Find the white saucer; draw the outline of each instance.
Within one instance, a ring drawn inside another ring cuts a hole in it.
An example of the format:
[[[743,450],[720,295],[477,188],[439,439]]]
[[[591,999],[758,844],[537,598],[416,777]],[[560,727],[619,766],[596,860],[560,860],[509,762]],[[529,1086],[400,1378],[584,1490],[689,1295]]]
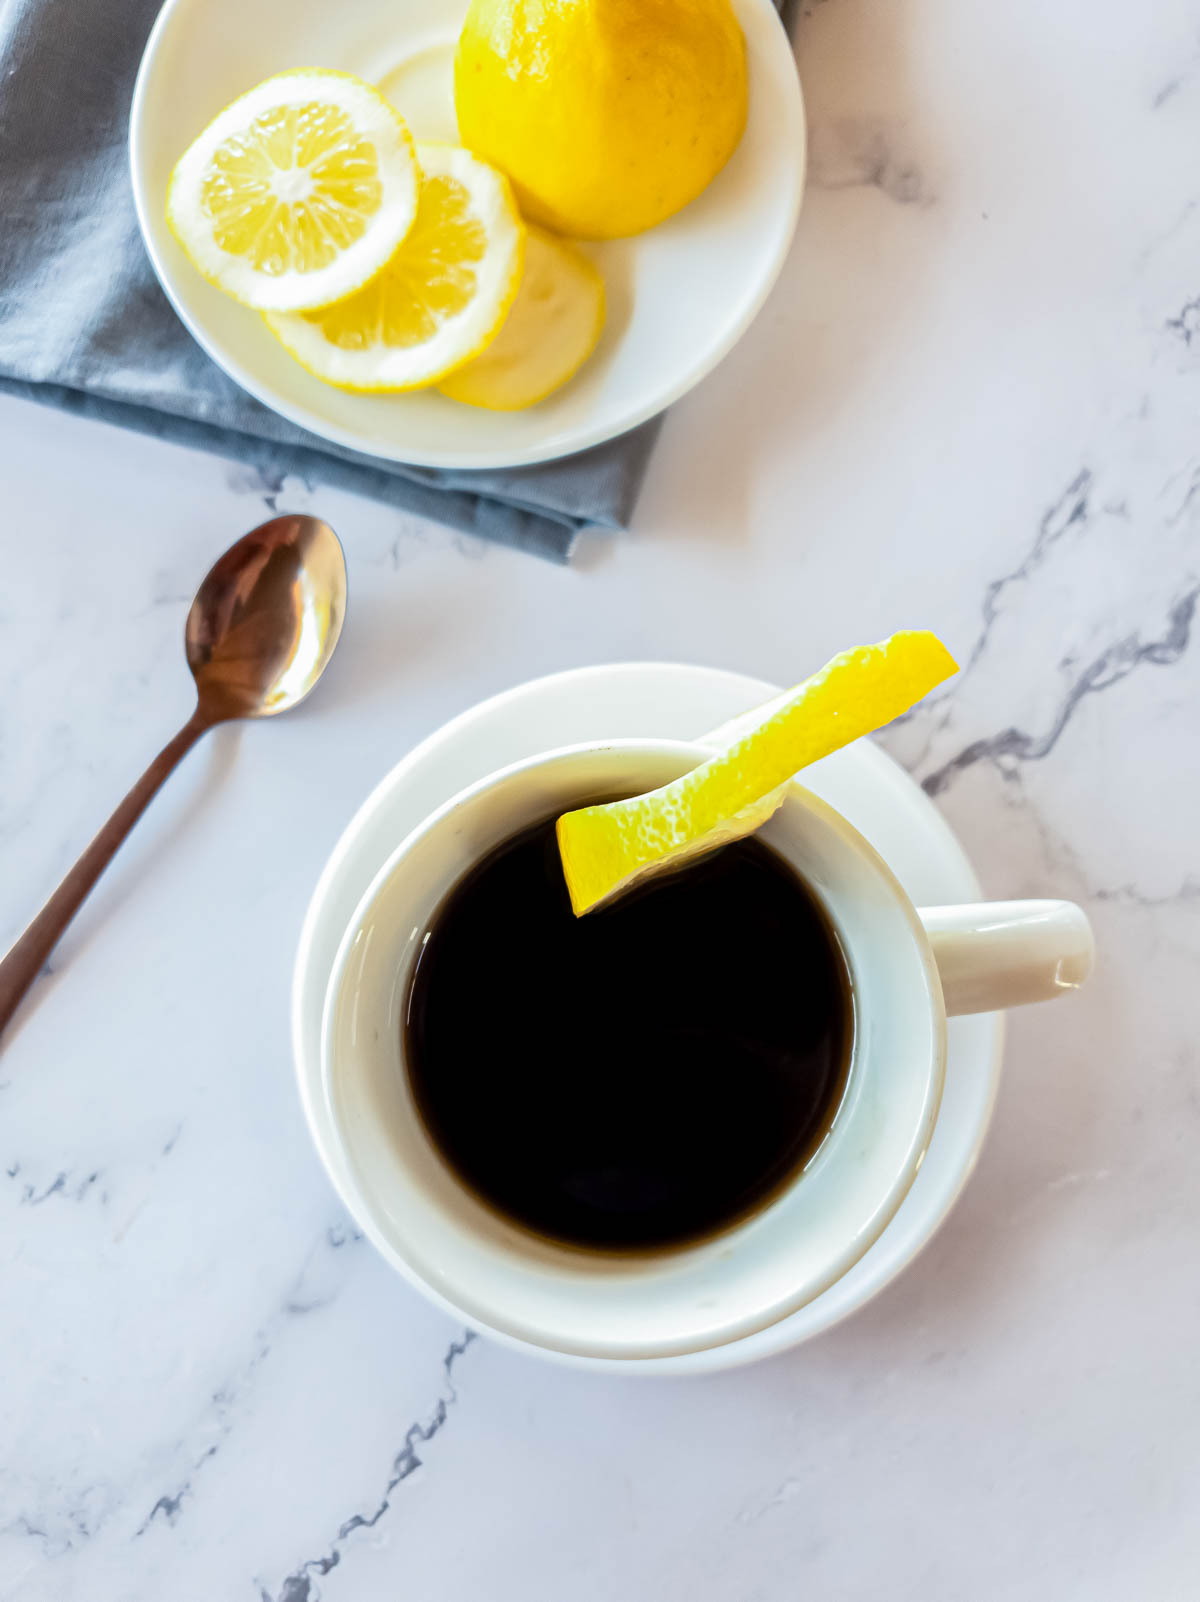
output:
[[[444,726],[399,762],[364,804],[341,838],[320,878],[303,925],[295,970],[292,1025],[300,1093],[315,1145],[346,1207],[359,1216],[354,1188],[336,1153],[320,1065],[322,1005],[339,942],[378,868],[403,837],[451,795],[504,765],[564,744],[625,736],[695,738],[777,695],[777,685],[708,668],[646,663],[587,668],[534,681],[482,703]],[[820,1333],[864,1304],[918,1253],[947,1214],[974,1166],[987,1127],[998,1083],[1003,1032],[1002,1014],[950,1019],[946,1088],[929,1151],[913,1187],[880,1239],[841,1280],[797,1312],[766,1330],[706,1352],[634,1361],[561,1357],[573,1366],[625,1373],[686,1374],[729,1368],[780,1351]],[[981,890],[969,862],[947,824],[915,783],[874,744],[862,741],[805,770],[805,785],[839,809],[884,856],[917,906],[978,900]],[[860,784],[864,766],[870,770],[870,786]]]
[[[321,0],[166,0],[146,46],[130,113],[130,161],[139,224],[159,281],[186,326],[209,355],[250,394],[288,419],[337,444],[385,459],[450,468],[487,468],[540,462],[596,445],[659,413],[701,380],[727,353],[752,321],[779,273],[795,228],[805,171],[805,121],[792,49],[771,0],[733,0],[747,42],[751,93],[748,125],[737,151],[709,189],[676,217],[642,235],[587,248],[608,280],[609,321],[597,352],[577,377],[554,396],[523,412],[497,413],[457,404],[431,390],[396,396],[357,396],[323,385],[291,359],[256,314],[220,294],[192,268],[166,225],[164,210],[169,173],[186,147],[225,105],[263,79],[286,69],[319,66],[347,70],[383,87],[419,137],[456,138],[450,63],[468,0],[356,0],[352,7]]]

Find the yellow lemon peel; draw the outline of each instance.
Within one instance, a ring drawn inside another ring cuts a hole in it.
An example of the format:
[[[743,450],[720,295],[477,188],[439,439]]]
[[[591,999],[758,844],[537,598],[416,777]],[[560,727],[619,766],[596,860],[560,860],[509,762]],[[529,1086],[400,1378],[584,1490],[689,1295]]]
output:
[[[765,720],[726,749],[668,785],[642,796],[565,813],[557,821],[557,840],[573,911],[580,917],[648,876],[759,829],[783,801],[787,783],[799,770],[899,717],[958,669],[942,641],[929,631],[902,631],[880,643],[843,652],[773,706]]]

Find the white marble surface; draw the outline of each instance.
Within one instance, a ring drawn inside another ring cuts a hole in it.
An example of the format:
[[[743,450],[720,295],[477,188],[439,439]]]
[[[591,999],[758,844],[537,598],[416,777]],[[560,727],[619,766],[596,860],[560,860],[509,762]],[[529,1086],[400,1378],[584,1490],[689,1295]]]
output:
[[[573,571],[559,570],[297,482],[274,487],[221,462],[7,402],[0,410],[5,501],[0,600],[0,934],[14,933],[189,704],[179,642],[187,598],[214,553],[270,506],[319,508],[345,536],[355,586],[351,622],[327,683],[300,715],[216,738],[177,777],[69,936],[0,1054],[0,1595],[8,1602],[387,1602],[400,1597],[502,1602],[769,1602],[801,1595],[861,1602],[1182,1602],[1195,1596],[1200,1544],[1198,917],[1200,486],[1200,9],[1194,1],[823,0],[797,29],[814,133],[814,184],[780,290],[743,346],[669,421],[633,534],[588,541]],[[310,1149],[292,1084],[285,1002],[297,924],[322,860],[363,794],[402,752],[451,713],[519,679],[579,663],[643,656],[705,661],[787,681],[844,645],[917,622],[937,627],[969,665],[951,691],[885,741],[933,790],[996,895],[1065,894],[1089,906],[1102,956],[1082,997],[1014,1017],[998,1111],[980,1168],[951,1219],[913,1268],[851,1322],[790,1355],[712,1380],[633,1382],[560,1371],[475,1341],[428,1308],[353,1235]]]

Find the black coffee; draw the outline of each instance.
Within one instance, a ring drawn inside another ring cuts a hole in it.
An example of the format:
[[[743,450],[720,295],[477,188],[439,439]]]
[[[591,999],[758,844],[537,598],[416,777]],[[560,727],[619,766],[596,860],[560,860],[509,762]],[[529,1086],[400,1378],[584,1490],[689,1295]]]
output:
[[[406,1024],[406,1049],[417,1106],[435,1143],[463,1181],[492,1206],[534,1232],[576,1245],[624,1250],[684,1242],[726,1227],[764,1203],[804,1164],[829,1127],[844,1088],[853,1029],[848,974],[835,936],[813,895],[779,855],[754,838],[736,842],[577,921],[570,910],[551,819],[510,839],[477,865],[446,898],[433,922],[412,981]]]

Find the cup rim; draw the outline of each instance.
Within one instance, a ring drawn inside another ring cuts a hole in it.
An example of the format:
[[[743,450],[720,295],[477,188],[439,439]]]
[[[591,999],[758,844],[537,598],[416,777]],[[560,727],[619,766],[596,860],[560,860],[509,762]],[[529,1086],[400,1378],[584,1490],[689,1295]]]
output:
[[[760,1315],[732,1323],[715,1338],[617,1348],[611,1341],[571,1342],[551,1341],[517,1317],[499,1316],[496,1307],[478,1304],[459,1290],[451,1297],[419,1265],[405,1243],[382,1225],[378,1208],[361,1178],[361,1166],[331,1083],[336,1010],[356,942],[376,902],[399,865],[417,846],[485,793],[523,774],[555,763],[608,750],[691,756],[702,762],[714,751],[703,739],[636,737],[585,741],[558,746],[506,765],[469,784],[440,804],[394,846],[365,889],[342,936],[325,988],[320,1040],[321,1074],[333,1137],[339,1147],[359,1220],[382,1253],[417,1289],[452,1315],[466,1318],[473,1326],[553,1355],[638,1361],[717,1350],[775,1325],[824,1292],[855,1264],[882,1235],[911,1189],[929,1146],[944,1090],[947,1049],[946,1018],[937,968],[925,931],[912,900],[882,856],[838,810],[795,779],[790,782],[803,806],[845,839],[881,879],[908,924],[924,975],[933,1025],[928,1093],[920,1126],[911,1143],[904,1168],[896,1176],[883,1203],[872,1216],[870,1228],[857,1233],[820,1280],[811,1280]],[[651,1253],[640,1260],[652,1269],[657,1261]]]

